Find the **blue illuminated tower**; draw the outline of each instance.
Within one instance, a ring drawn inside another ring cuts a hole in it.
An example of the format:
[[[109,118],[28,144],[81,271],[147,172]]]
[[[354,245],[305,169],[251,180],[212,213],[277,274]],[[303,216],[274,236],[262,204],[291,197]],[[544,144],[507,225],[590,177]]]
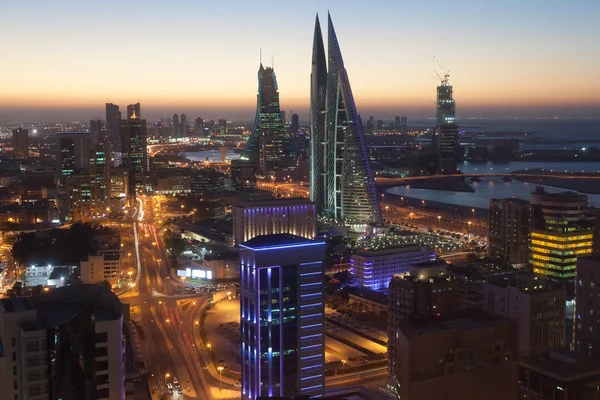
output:
[[[257,111],[252,131],[240,158],[241,160],[250,162],[258,165],[258,171],[260,175],[265,176],[275,170],[288,168],[296,164],[290,140],[282,121],[279,100],[279,95],[276,77],[274,71],[271,67],[264,68],[261,62],[258,75]]]
[[[255,399],[260,396],[271,397],[291,397],[300,396],[319,397],[325,394],[325,380],[324,275],[322,262],[325,255],[325,243],[289,234],[258,236],[237,246],[240,250],[241,313],[242,399]]]
[[[316,24],[313,48],[313,57],[311,91],[312,156],[314,165],[311,174],[311,190],[315,203],[319,204],[320,199],[323,208],[329,216],[355,224],[382,224],[382,219],[368,154],[365,144],[361,121],[357,111],[347,73],[331,18],[328,15],[328,66],[327,79],[322,78],[325,67],[324,50],[318,18]],[[321,146],[323,150],[323,171],[321,174],[320,153]],[[325,92],[325,107],[323,108],[321,94]],[[322,185],[325,193],[321,201],[320,194]]]

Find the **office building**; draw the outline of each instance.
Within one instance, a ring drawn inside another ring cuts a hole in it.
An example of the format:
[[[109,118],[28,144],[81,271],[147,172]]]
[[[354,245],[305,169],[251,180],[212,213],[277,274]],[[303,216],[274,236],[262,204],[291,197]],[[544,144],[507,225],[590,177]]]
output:
[[[409,273],[409,266],[435,261],[436,257],[435,253],[430,248],[414,244],[409,244],[396,247],[373,250],[359,250],[354,253],[350,259],[351,269],[356,281],[356,284],[374,290],[387,288],[393,275]]]
[[[534,273],[552,278],[573,280],[575,278],[577,258],[592,254],[593,245],[593,235],[595,219],[595,215],[588,211],[587,196],[572,192],[552,193],[547,193],[540,187],[531,194],[531,214],[532,226],[530,236],[530,262]]]
[[[180,117],[179,130],[179,136],[182,137],[187,137],[188,135],[188,124],[187,117],[185,113],[182,113]]]
[[[122,167],[118,167],[114,168],[110,168],[110,198],[118,198],[127,197],[128,191],[129,172],[128,168]]]
[[[227,132],[227,121],[224,119],[219,119],[218,122],[218,134],[221,135],[225,135]]]
[[[528,274],[520,274],[514,277],[498,279],[482,285],[483,298],[482,307],[488,312],[517,320],[519,329],[519,353],[520,357],[545,354],[551,350],[563,348],[566,344],[566,309],[567,291],[548,280],[540,279]]]
[[[575,352],[581,355],[596,359],[600,358],[600,322],[597,314],[600,309],[600,298],[598,294],[600,290],[600,258],[596,256],[590,256],[578,259],[577,264],[577,272],[575,288],[575,310],[574,333],[574,348]]]
[[[245,201],[233,207],[233,220],[234,244],[243,243],[257,236],[277,234],[291,234],[310,239],[314,238],[316,234],[316,206],[306,198],[291,198],[263,201]]]
[[[286,118],[286,114],[285,110],[284,110],[280,112],[281,118],[281,120],[284,126],[285,125],[287,124]]]
[[[401,134],[406,134],[407,132],[407,118],[406,116],[402,116],[401,119],[401,123],[400,127],[401,131]]]
[[[298,396],[319,397],[325,395],[325,382],[324,275],[322,263],[325,255],[325,243],[287,234],[258,236],[238,246],[240,250],[240,269],[241,313],[242,399],[255,399],[261,396],[275,397],[284,396]]]
[[[99,144],[92,148],[90,155],[90,166],[89,170],[90,176],[91,193],[93,206],[97,211],[104,211],[104,208],[108,206],[111,192],[110,183],[109,150],[108,152],[109,146],[106,144]]]
[[[202,118],[201,117],[197,117],[195,120],[194,127],[194,131],[195,135],[200,136],[205,136],[204,133],[204,122]]]
[[[388,319],[390,330],[391,335],[399,322],[412,316],[426,314],[432,312],[444,312],[460,308],[459,281],[448,276],[446,263],[428,262],[425,263],[412,265],[408,268],[408,272],[394,275],[390,282],[388,291],[390,310]]]
[[[121,121],[123,157],[122,164],[128,171],[128,188],[127,192],[130,197],[135,199],[136,193],[143,193],[145,189],[148,170],[147,137],[146,119],[129,119]]]
[[[299,129],[299,118],[298,114],[293,113],[292,116],[290,127],[290,133],[292,137],[297,137]]]
[[[544,355],[524,358],[519,361],[519,391],[518,400],[595,400],[600,399],[600,363],[593,361],[574,353],[556,350]]]
[[[170,195],[191,193],[192,180],[195,172],[189,169],[179,168],[174,168],[172,169],[166,169],[154,171],[150,174],[153,192],[160,194],[165,194]]]
[[[438,173],[446,175],[456,173],[457,159],[458,127],[455,120],[455,102],[453,98],[453,87],[449,83],[449,74],[444,71],[444,76],[441,80],[441,84],[437,88],[437,110],[436,117],[437,123],[434,134],[436,136],[436,140],[438,155]]]
[[[106,137],[109,143],[111,153],[121,153],[122,149],[121,132],[121,113],[119,110],[119,106],[111,103],[106,103]]]
[[[140,103],[139,102],[135,104],[131,104],[127,106],[127,119],[140,119],[141,117]]]
[[[97,146],[100,142],[104,142],[104,139],[102,133],[102,121],[99,118],[90,120],[90,126],[89,130],[90,134],[90,139],[91,145],[92,147]]]
[[[34,297],[4,299],[0,301],[0,337],[4,354],[0,359],[0,383],[3,393],[2,398],[35,400],[50,399],[76,399],[121,400],[125,398],[125,353],[123,333],[123,306],[115,294],[100,285],[73,285],[55,289]]]
[[[29,157],[29,147],[28,130],[20,127],[13,131],[13,147],[14,151],[12,157],[20,159]]]
[[[174,114],[172,118],[172,126],[171,137],[175,138],[180,137],[180,129],[179,118],[178,114]]]
[[[60,132],[55,135],[56,147],[56,181],[61,184],[65,184],[67,177],[72,175],[81,173],[89,168],[90,160],[90,132]]]
[[[316,22],[313,49],[313,56],[311,79],[311,122],[312,130],[311,157],[311,192],[318,210],[323,210],[331,217],[348,222],[356,230],[361,230],[368,224],[381,224],[382,220],[368,153],[365,144],[362,125],[355,104],[348,76],[331,18],[328,15],[328,55],[329,65],[326,65],[324,48],[318,16]]]
[[[269,176],[276,170],[284,169],[295,165],[295,160],[290,141],[281,119],[278,87],[274,70],[270,67],[264,68],[261,62],[258,74],[258,88],[256,117],[251,134],[241,155],[240,160],[258,164],[258,173],[263,176]]]
[[[515,399],[517,395],[518,363],[518,333],[516,321],[474,309],[468,309],[411,318],[400,322],[394,335],[390,337],[388,345],[397,349],[396,360],[390,360],[392,366],[388,380],[388,389],[398,398],[404,400],[443,399],[478,400],[500,400]]]
[[[211,197],[218,196],[221,191],[225,189],[225,175],[217,171],[209,170],[201,170],[192,175],[191,188],[191,193],[196,196],[203,197]]]
[[[518,268],[524,268],[528,265],[529,253],[530,208],[529,202],[521,199],[513,198],[499,199],[490,197],[489,225],[488,242],[488,255],[503,266],[508,266]]]
[[[394,121],[394,130],[400,131],[401,121],[400,116],[395,116]]]
[[[81,279],[84,284],[96,284],[107,280],[113,287],[116,287],[122,272],[122,262],[120,252],[111,252],[112,253],[89,254],[87,259],[80,261],[80,267]]]

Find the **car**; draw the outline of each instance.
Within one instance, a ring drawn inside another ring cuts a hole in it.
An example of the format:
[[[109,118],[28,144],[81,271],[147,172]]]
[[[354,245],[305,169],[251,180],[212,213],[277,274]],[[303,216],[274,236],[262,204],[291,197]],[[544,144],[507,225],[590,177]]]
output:
[[[242,385],[240,381],[235,381],[234,383],[234,387],[240,388]]]

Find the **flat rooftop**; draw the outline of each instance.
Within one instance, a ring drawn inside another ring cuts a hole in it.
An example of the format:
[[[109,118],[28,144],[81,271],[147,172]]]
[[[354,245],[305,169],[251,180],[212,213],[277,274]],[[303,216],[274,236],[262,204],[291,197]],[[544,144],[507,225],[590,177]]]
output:
[[[553,378],[559,381],[566,382],[577,380],[594,376],[600,376],[600,363],[596,362],[590,362],[583,357],[579,356],[574,353],[566,351],[552,351],[549,355],[545,356],[526,357],[518,362],[523,367]]]
[[[420,251],[427,247],[417,244],[411,243],[409,244],[405,244],[397,245],[380,249],[362,249],[355,252],[354,255],[366,257],[384,256],[389,255],[408,253],[418,251]]]
[[[306,198],[296,197],[298,198],[273,199],[267,200],[262,199],[252,200],[245,200],[239,203],[236,207],[245,208],[268,207],[276,207],[298,205],[313,205],[315,204]]]
[[[448,311],[441,313],[431,313],[427,315],[414,317],[400,323],[401,330],[406,337],[411,337],[443,331],[454,330],[463,330],[465,331],[477,329],[492,325],[499,321],[505,320],[508,318],[499,315],[491,314],[477,308],[469,308],[467,309],[460,309]]]
[[[325,242],[313,240],[290,234],[275,234],[271,235],[261,235],[240,244],[240,247],[247,248],[255,250],[260,249],[276,247],[296,247],[316,245],[324,245]]]

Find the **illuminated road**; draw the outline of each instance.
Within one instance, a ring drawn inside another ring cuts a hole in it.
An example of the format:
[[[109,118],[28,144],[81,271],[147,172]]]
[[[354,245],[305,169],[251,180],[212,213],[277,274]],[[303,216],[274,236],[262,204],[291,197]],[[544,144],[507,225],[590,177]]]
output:
[[[408,182],[424,180],[431,180],[448,178],[467,177],[473,177],[488,178],[492,177],[531,178],[567,179],[577,180],[578,179],[600,179],[600,175],[572,175],[558,173],[556,174],[532,173],[484,173],[480,174],[462,174],[440,175],[413,176],[409,177],[397,177],[393,178],[377,177],[375,179],[375,184],[378,186],[402,185]]]

